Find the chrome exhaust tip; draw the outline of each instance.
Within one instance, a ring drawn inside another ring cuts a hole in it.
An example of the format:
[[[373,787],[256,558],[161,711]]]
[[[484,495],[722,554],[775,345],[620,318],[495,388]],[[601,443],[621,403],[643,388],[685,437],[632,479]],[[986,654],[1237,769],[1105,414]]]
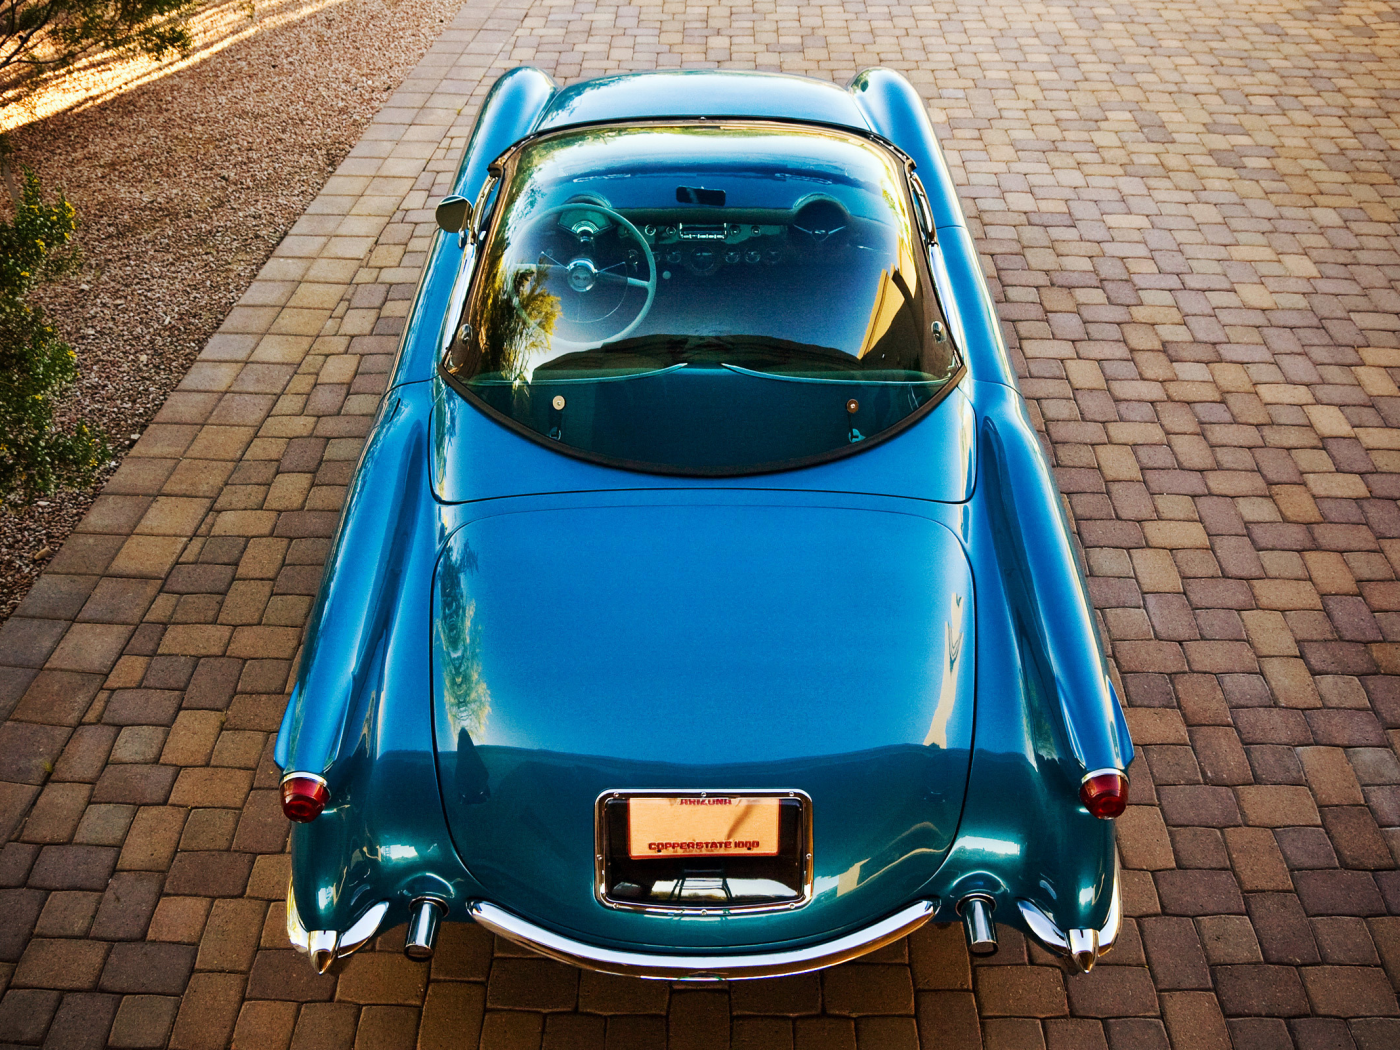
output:
[[[405,940],[404,953],[408,958],[421,961],[428,960],[433,957],[441,920],[447,909],[445,903],[439,899],[423,897],[413,900]]]
[[[990,896],[979,894],[966,896],[959,904],[957,910],[962,919],[969,950],[974,955],[992,955],[999,949],[992,914],[996,904]]]

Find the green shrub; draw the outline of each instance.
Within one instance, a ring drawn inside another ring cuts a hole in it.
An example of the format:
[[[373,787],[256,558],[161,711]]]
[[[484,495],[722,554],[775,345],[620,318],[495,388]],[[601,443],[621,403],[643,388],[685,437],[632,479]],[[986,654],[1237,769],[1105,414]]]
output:
[[[76,224],[74,209],[60,192],[54,205],[45,204],[39,178],[27,167],[23,172],[23,186],[13,200],[14,213],[10,221],[0,221],[0,499],[16,495],[26,500],[51,493],[58,485],[88,485],[110,452],[101,433],[78,421],[67,432],[54,426],[54,401],[78,376],[74,351],[49,322],[42,308],[26,301],[34,286],[74,269],[79,259],[71,240]],[[8,169],[8,158],[0,156],[0,163]]]

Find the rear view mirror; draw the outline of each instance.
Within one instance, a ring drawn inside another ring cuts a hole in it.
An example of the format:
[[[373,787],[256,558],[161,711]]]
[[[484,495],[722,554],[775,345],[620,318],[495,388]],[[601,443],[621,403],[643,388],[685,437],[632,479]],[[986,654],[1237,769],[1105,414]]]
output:
[[[470,200],[458,195],[446,196],[438,205],[435,214],[437,223],[442,230],[449,233],[459,234],[467,228],[472,214],[472,206]]]

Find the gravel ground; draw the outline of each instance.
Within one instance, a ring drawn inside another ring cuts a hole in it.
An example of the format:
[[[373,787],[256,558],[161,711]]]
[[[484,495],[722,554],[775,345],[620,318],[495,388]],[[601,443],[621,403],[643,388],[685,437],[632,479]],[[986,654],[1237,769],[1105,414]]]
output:
[[[360,136],[373,113],[415,65],[460,6],[461,0],[303,0],[278,6],[278,21],[300,10],[304,16],[252,36],[187,68],[85,110],[52,116],[11,133],[18,161],[38,170],[47,188],[62,187],[77,210],[85,265],[79,274],[45,291],[44,303],[78,354],[83,379],[65,410],[105,429],[114,448],[113,470],[271,252]],[[0,505],[0,623],[12,612],[101,488],[62,492],[31,507]]]

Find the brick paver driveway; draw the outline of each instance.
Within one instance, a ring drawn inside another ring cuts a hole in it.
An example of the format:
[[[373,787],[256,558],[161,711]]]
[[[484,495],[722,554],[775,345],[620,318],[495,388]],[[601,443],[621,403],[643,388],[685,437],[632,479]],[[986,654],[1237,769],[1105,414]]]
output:
[[[1400,873],[1400,582],[1400,243],[1394,210],[1400,197],[1400,16],[1386,2],[942,2],[918,8],[642,3],[506,0],[468,5],[286,239],[0,637],[0,887],[0,1040],[60,1047],[448,1047],[903,1048],[1381,1048],[1400,1048]],[[906,70],[929,98],[1076,523],[1142,757],[1132,771],[1135,805],[1119,825],[1129,917],[1118,949],[1092,977],[1072,977],[1007,930],[997,957],[971,967],[958,929],[928,930],[867,960],[816,976],[697,989],[599,977],[519,954],[466,926],[450,929],[431,968],[405,960],[391,934],[323,979],[286,946],[282,922],[287,863],[270,753],[291,666],[350,471],[380,392],[432,229],[429,205],[442,191],[489,80],[521,61],[569,78],[656,65],[719,63],[836,77],[879,62]]]

